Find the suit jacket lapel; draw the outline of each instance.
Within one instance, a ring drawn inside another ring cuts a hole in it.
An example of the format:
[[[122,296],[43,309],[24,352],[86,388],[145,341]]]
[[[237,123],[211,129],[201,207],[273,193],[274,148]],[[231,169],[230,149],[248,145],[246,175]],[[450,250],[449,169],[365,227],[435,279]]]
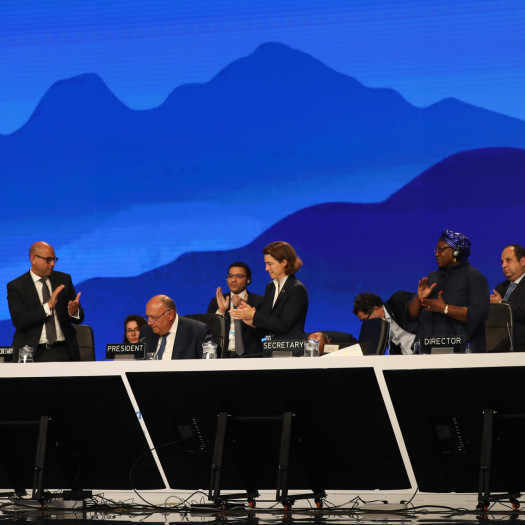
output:
[[[283,296],[292,285],[292,283],[294,279],[292,276],[289,276],[284,285],[282,289],[281,289],[273,307],[272,310],[277,306],[279,302],[283,297]]]
[[[177,328],[172,354],[172,359],[179,359],[183,348],[187,344],[185,328],[183,323],[181,321],[182,318],[179,315]]]
[[[33,302],[33,303],[37,304],[41,304],[41,302],[36,286],[30,273],[29,271],[26,275],[24,286],[26,288],[26,292]]]
[[[514,289],[508,298],[509,302],[511,298],[516,298],[525,288],[525,276],[520,282]],[[509,282],[505,291],[506,293],[506,291],[510,285],[510,282]]]

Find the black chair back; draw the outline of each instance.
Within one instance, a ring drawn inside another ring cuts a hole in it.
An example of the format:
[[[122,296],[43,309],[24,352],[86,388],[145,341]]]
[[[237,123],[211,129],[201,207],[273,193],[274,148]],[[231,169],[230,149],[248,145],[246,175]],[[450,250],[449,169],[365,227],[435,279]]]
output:
[[[217,344],[217,357],[221,358],[225,357],[227,344],[227,336],[229,329],[228,324],[225,317],[222,315],[214,313],[206,313],[202,314],[192,314],[184,316],[187,318],[196,320],[204,323],[209,326],[212,336],[213,342]]]
[[[388,343],[389,329],[389,322],[383,318],[374,318],[363,321],[360,332],[358,341],[362,349],[364,355],[384,355]]]
[[[91,327],[87,325],[76,325],[75,327],[77,334],[76,336],[79,348],[80,356],[80,361],[96,361],[94,338],[93,331]]]
[[[509,352],[514,350],[513,345],[514,329],[512,309],[509,303],[497,303],[495,304],[490,304],[489,316],[485,322],[486,346],[486,352]]]

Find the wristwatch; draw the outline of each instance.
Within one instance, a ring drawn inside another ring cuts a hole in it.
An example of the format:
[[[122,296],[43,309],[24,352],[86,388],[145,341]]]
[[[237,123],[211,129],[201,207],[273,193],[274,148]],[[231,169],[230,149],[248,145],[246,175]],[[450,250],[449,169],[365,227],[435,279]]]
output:
[[[444,309],[444,315],[447,315],[449,310],[449,307],[447,303]]]

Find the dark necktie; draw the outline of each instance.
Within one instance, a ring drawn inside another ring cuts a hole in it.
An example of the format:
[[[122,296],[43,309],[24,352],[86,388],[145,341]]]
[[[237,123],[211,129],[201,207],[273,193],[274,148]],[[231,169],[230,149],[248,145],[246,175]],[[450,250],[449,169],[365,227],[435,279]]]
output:
[[[242,323],[244,322],[238,319],[235,319],[234,323],[235,337],[235,351],[238,356],[242,356],[245,352],[244,344],[242,338]]]
[[[243,321],[235,318],[234,323],[234,328],[235,334],[234,336],[235,352],[240,358],[245,352],[244,344],[242,338],[242,325]],[[234,305],[233,308],[235,309],[238,307]]]
[[[507,301],[510,296],[517,285],[515,282],[511,282],[507,290],[503,299],[503,300]]]
[[[54,310],[51,310],[51,315],[47,317],[45,322],[47,341],[50,344],[55,343],[57,338],[56,329],[54,315]],[[42,284],[42,292],[43,304],[47,303],[50,299],[50,294],[49,289],[47,285],[47,281],[44,277],[39,280]]]
[[[162,340],[159,349],[157,353],[157,360],[161,360],[166,346],[166,340],[169,333],[165,333],[167,334],[162,335]]]

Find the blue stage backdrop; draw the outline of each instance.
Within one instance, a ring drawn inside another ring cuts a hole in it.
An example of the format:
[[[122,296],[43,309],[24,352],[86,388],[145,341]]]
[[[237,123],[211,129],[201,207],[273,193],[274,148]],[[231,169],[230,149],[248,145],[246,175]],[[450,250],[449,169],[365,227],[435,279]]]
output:
[[[305,263],[299,275],[311,295],[306,331],[322,329],[358,332],[359,324],[351,312],[355,295],[370,290],[386,299],[397,290],[416,290],[417,280],[436,267],[432,251],[441,231],[447,227],[467,234],[472,240],[471,262],[487,276],[491,289],[503,278],[498,257],[506,243],[524,243],[522,194],[525,189],[525,108],[522,101],[525,5],[482,1],[324,1],[235,2],[108,1],[103,3],[41,1],[36,4],[7,0],[0,5],[0,77],[0,152],[3,262],[0,279],[5,284],[29,269],[28,248],[37,239],[51,243],[60,259],[56,268],[72,275],[86,312],[85,322],[94,328],[98,359],[103,357],[105,344],[123,339],[123,319],[130,313],[143,314],[148,298],[161,292],[173,297],[181,314],[204,312],[218,285],[224,286],[228,263],[244,259],[253,269],[252,291],[262,293],[267,282],[261,250],[271,240],[290,241]],[[0,345],[10,345],[13,332],[6,299],[0,301]]]

